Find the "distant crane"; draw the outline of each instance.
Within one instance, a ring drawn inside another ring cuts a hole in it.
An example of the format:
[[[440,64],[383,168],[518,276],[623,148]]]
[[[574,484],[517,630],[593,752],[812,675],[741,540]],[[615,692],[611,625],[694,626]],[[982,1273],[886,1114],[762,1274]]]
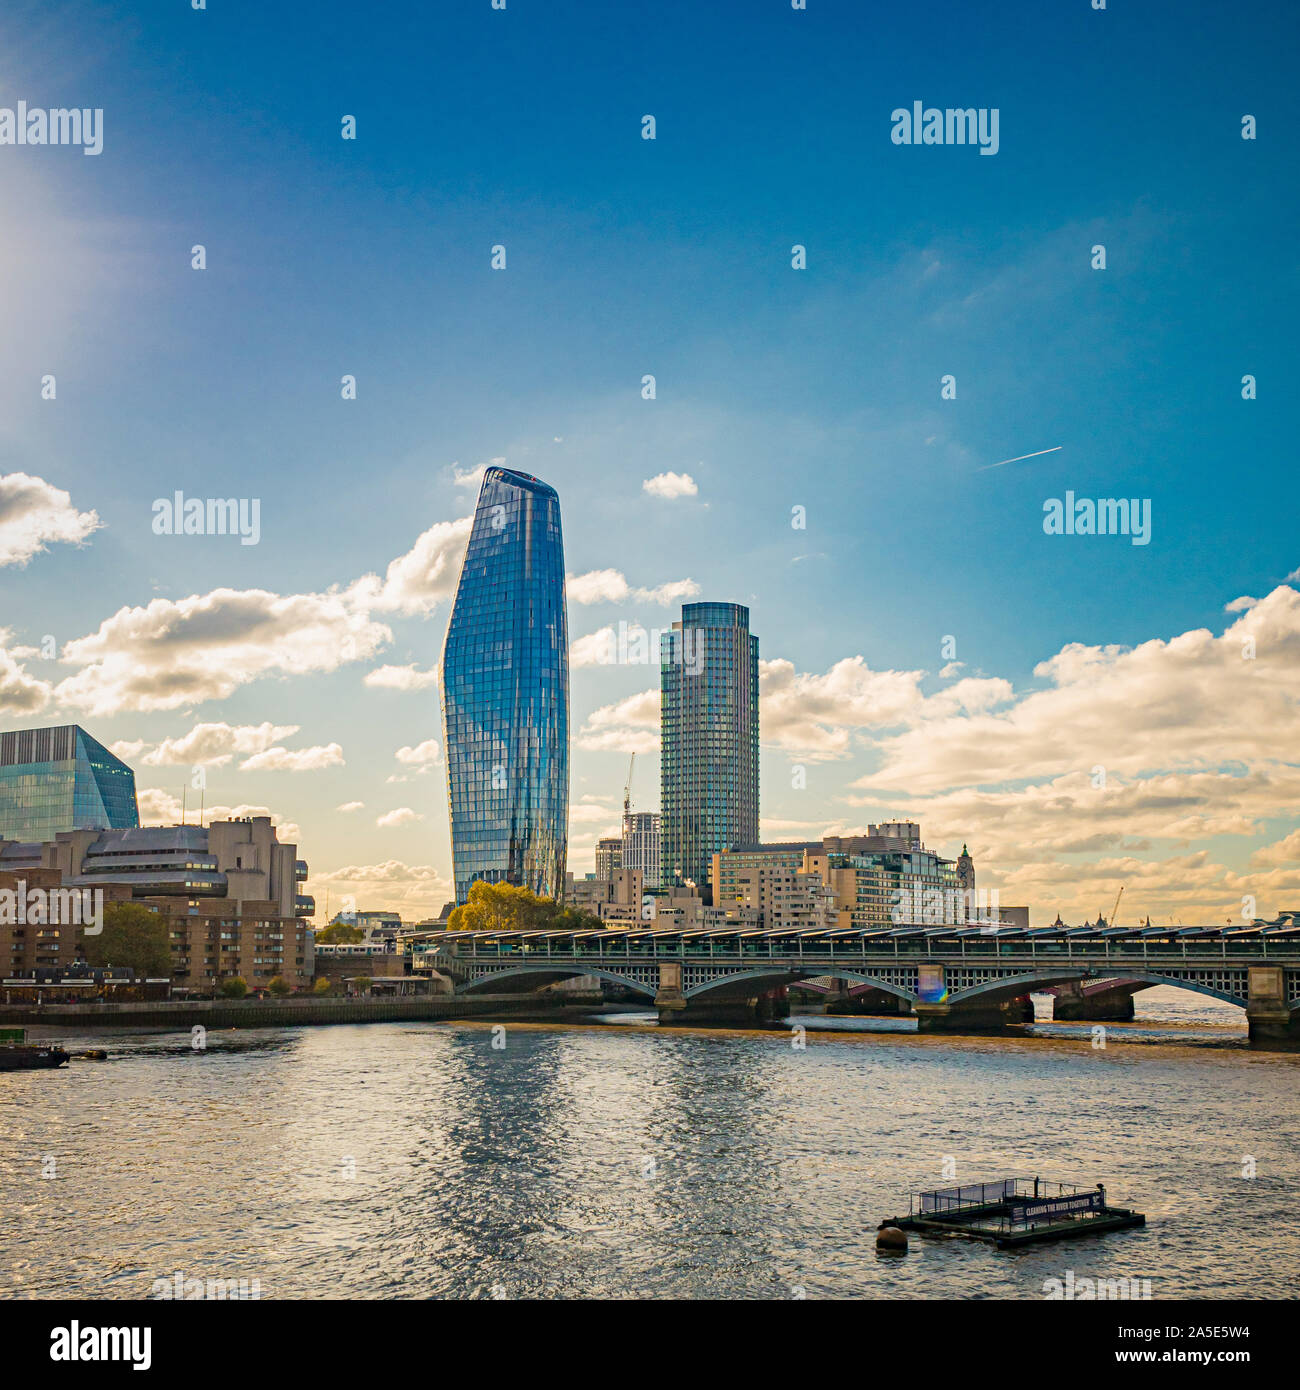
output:
[[[630,812],[630,792],[636,755],[634,751],[631,755],[628,774],[624,792],[623,805],[623,811],[625,822]]]
[[[1113,927],[1117,925],[1117,918],[1118,908],[1126,885],[1121,885],[1116,898],[1109,925]]]

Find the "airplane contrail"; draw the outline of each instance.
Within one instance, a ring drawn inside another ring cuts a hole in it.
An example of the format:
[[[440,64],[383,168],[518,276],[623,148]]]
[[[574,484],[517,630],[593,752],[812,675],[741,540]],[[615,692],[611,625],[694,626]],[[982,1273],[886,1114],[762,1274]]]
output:
[[[1051,448],[986,465],[983,465],[979,471],[983,471],[990,468],[996,467],[1053,452],[1058,451],[1064,446],[1054,446]]]

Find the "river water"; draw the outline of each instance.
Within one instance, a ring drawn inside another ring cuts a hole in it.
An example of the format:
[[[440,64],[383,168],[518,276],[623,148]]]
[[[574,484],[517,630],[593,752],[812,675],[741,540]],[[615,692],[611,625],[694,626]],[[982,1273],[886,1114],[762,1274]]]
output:
[[[158,1278],[255,1280],[261,1297],[1039,1298],[1051,1277],[1150,1278],[1154,1297],[1290,1298],[1300,1293],[1300,1056],[1248,1050],[1239,1010],[1171,989],[1140,993],[1135,1025],[1110,1025],[1100,1048],[1087,1025],[1044,1025],[1013,1039],[920,1037],[875,1021],[803,1019],[806,1031],[660,1030],[635,1017],[576,1024],[405,1023],[209,1033],[206,1052],[192,1051],[188,1034],[101,1032],[64,1042],[108,1049],[108,1062],[74,1061],[61,1072],[0,1074],[0,1296],[144,1298]],[[914,1238],[906,1256],[877,1255],[873,1231],[882,1218],[905,1210],[908,1187],[948,1185],[1018,1173],[1105,1184],[1111,1201],[1147,1212],[1145,1229],[1004,1253],[979,1243]]]

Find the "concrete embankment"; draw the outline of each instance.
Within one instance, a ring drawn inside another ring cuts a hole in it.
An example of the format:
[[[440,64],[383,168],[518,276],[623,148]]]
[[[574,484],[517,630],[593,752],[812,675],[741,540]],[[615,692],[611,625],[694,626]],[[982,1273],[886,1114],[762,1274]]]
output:
[[[585,1004],[542,1002],[536,997],[517,994],[349,999],[316,998],[272,1000],[158,1001],[89,1004],[0,1005],[0,1025],[35,1025],[79,1031],[98,1028],[154,1028],[162,1030],[188,1030],[198,1023],[207,1028],[254,1028],[394,1021],[512,1018],[560,1019],[591,1008]]]

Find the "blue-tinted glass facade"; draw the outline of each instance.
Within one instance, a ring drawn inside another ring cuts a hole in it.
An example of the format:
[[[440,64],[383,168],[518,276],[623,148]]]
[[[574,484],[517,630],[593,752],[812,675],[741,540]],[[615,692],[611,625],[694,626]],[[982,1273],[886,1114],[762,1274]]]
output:
[[[661,791],[662,879],[668,884],[692,881],[707,895],[713,853],[755,843],[759,840],[759,771],[758,639],[749,632],[749,610],[743,605],[707,602],[683,605],[682,618],[661,640]]]
[[[560,508],[556,491],[533,477],[500,467],[489,467],[485,473],[444,644],[442,663],[442,704],[456,901],[465,902],[473,881],[509,882],[558,899],[563,890],[566,861],[569,770],[568,641]]]
[[[66,831],[97,828],[129,829],[139,826],[134,771],[76,725],[0,733],[0,839],[40,842]]]

